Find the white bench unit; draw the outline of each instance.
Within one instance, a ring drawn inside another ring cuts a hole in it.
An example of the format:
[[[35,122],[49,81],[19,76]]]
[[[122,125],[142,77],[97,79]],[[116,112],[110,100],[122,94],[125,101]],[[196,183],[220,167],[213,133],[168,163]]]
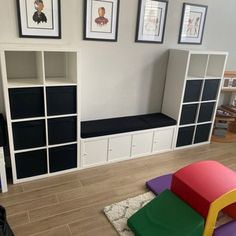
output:
[[[138,131],[119,134],[110,135],[92,138],[81,139],[81,162],[82,168],[85,168],[118,161],[149,155],[157,153],[165,152],[170,151],[174,148],[174,141],[176,126],[170,126],[161,128]]]

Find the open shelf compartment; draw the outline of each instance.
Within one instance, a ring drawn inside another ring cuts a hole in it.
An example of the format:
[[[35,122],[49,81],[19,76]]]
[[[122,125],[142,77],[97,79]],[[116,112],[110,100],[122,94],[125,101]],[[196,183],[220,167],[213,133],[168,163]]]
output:
[[[225,63],[226,57],[226,55],[210,55],[209,58],[207,70],[206,77],[213,78],[221,78],[223,74],[222,74],[224,70]]]
[[[207,64],[208,56],[207,54],[191,54],[190,57],[189,65],[188,70],[188,78],[203,78],[205,77],[206,69]]]
[[[50,86],[51,85],[59,85],[72,84],[76,84],[77,78],[77,56],[76,52],[44,52],[44,61],[45,71],[46,85]]]
[[[8,86],[11,87],[29,87],[34,86],[43,85],[44,78],[43,75],[43,61],[42,52],[28,51],[6,51],[5,53],[6,65],[7,76]]]

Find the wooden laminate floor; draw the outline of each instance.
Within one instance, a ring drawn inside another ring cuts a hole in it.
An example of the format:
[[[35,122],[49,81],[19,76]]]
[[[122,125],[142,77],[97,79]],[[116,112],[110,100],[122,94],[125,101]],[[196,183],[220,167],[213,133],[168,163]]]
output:
[[[236,170],[236,143],[228,143],[224,144],[215,143],[191,149],[181,150],[132,160],[90,169],[79,171],[75,173],[59,176],[12,186],[9,186],[9,192],[5,194],[0,194],[0,204],[7,208],[8,220],[16,236],[26,236],[30,235],[39,236],[91,236],[112,236],[117,234],[105,217],[102,212],[103,207],[109,204],[146,192],[144,183],[151,178],[174,171],[192,162],[201,160],[210,159],[216,160],[235,170]]]

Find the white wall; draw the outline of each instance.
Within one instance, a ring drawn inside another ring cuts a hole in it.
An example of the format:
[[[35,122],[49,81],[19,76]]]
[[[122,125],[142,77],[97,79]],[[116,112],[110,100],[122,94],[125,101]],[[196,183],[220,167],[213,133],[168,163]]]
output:
[[[2,10],[0,17],[0,44],[16,44],[20,46],[30,44],[32,48],[37,47],[39,44],[46,48],[55,45],[62,45],[68,47],[77,47],[81,49],[81,78],[82,120],[95,119],[110,117],[132,115],[160,111],[162,100],[168,56],[168,48],[184,48],[207,49],[205,48],[228,50],[232,55],[229,62],[229,69],[236,69],[236,65],[234,65],[236,55],[233,43],[235,40],[234,25],[236,14],[234,14],[235,4],[235,0],[228,0],[223,5],[221,0],[191,0],[187,1],[208,5],[209,9],[204,37],[203,44],[199,46],[189,46],[177,44],[182,7],[183,0],[169,0],[169,5],[164,44],[152,44],[134,43],[138,0],[120,0],[120,15],[118,37],[118,43],[86,41],[82,40],[83,18],[83,0],[61,0],[62,6],[62,40],[34,39],[22,39],[18,37],[18,30],[15,0],[0,0]],[[229,40],[229,35],[233,36]],[[225,24],[230,25],[226,27]]]

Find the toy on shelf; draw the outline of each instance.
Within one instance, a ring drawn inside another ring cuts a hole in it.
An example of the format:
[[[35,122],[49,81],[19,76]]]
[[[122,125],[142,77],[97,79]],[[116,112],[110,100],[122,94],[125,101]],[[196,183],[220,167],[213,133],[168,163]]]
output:
[[[146,186],[158,196],[128,219],[128,225],[135,234],[140,236],[155,235],[163,236],[167,235],[184,236],[190,235],[199,236],[229,236],[236,236],[236,221],[223,225],[215,229],[215,226],[218,215],[221,210],[229,216],[236,220],[236,179],[236,173],[230,169],[215,161],[203,161],[191,164],[179,170],[176,173],[158,177],[147,182]],[[195,213],[184,215],[189,206]],[[182,219],[186,219],[186,223],[189,227],[182,226]],[[152,234],[145,234],[147,228],[152,229]],[[183,204],[187,206],[185,210],[178,207]],[[177,213],[173,215],[173,208]],[[200,228],[203,221],[204,227]],[[177,199],[178,205],[173,199]]]

